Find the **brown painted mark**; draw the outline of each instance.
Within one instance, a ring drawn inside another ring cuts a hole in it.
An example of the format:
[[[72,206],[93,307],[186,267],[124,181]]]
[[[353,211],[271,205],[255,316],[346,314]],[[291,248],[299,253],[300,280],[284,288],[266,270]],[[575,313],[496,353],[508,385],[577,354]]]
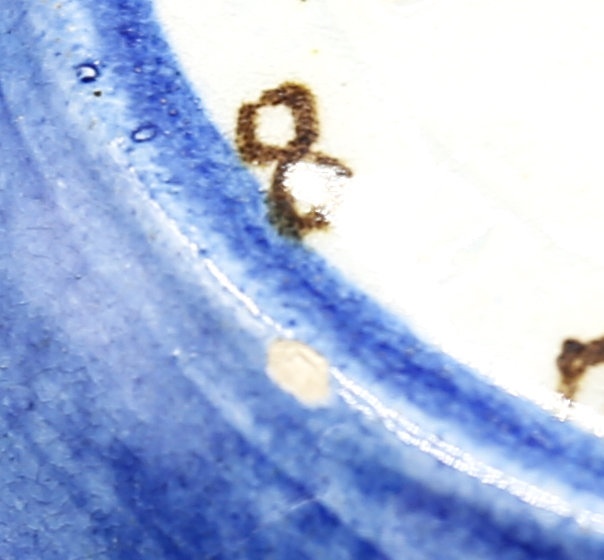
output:
[[[319,136],[319,127],[315,99],[311,91],[301,84],[287,82],[276,88],[264,91],[258,102],[243,104],[239,111],[236,134],[237,146],[243,160],[248,163],[256,165],[265,165],[276,161],[277,165],[267,197],[269,220],[281,234],[296,239],[313,230],[327,228],[330,222],[323,212],[316,208],[302,214],[297,211],[294,198],[285,185],[286,174],[289,168],[300,161],[333,167],[337,175],[344,177],[352,177],[352,171],[336,159],[317,152],[311,152],[311,147]],[[282,147],[264,144],[257,139],[258,113],[261,108],[282,105],[291,110],[294,122],[294,138]]]
[[[565,397],[572,400],[576,394],[588,367],[596,365],[604,362],[604,337],[587,343],[583,343],[574,339],[568,339],[563,342],[561,352],[557,359],[557,364],[561,377],[558,389]]]

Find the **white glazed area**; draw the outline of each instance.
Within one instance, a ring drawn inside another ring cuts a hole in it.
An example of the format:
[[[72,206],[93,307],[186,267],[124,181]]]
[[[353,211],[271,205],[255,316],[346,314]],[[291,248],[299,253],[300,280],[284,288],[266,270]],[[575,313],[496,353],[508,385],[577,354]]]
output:
[[[305,239],[354,281],[407,320],[420,335],[454,357],[512,389],[527,394],[537,387],[554,390],[559,382],[555,361],[564,338],[575,337],[585,341],[604,336],[604,32],[604,4],[598,0],[429,0],[423,1],[377,0],[156,0],[156,7],[177,55],[219,129],[233,141],[239,105],[259,99],[261,92],[291,80],[305,84],[316,94],[322,133],[314,148],[341,160],[355,172],[330,234],[313,234]],[[604,368],[591,368],[577,400],[604,411]],[[272,132],[268,115],[265,135],[289,135],[276,113]],[[270,172],[258,175],[266,183]]]

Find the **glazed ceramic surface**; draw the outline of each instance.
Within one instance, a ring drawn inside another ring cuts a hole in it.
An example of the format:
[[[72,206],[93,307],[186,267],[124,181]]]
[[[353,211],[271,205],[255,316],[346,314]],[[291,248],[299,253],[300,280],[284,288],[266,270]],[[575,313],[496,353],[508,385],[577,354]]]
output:
[[[589,402],[600,332],[599,181],[601,10],[596,2],[445,2],[231,1],[198,3],[133,0],[70,0],[59,3],[4,0],[0,6],[0,220],[4,238],[0,258],[0,500],[0,558],[13,559],[257,558],[262,559],[592,559],[604,555],[604,457],[598,405],[581,408],[558,395],[560,372],[556,361],[567,338],[594,351],[576,357],[590,367],[572,398]]]
[[[603,263],[598,248],[603,233],[599,211],[604,207],[602,154],[604,43],[600,31],[604,8],[590,1],[479,2],[463,0],[445,2],[325,1],[204,2],[193,8],[188,1],[158,0],[157,7],[173,45],[217,127],[234,144],[236,114],[241,104],[286,81],[306,83],[318,98],[321,130],[313,148],[340,158],[354,171],[330,234],[312,235],[306,241],[360,286],[404,317],[416,332],[448,353],[510,388],[542,400],[560,383],[557,359],[564,338],[594,339],[604,335]],[[600,410],[604,408],[601,377],[592,370],[575,398]],[[286,118],[265,116],[264,128],[277,142],[288,134],[277,128]],[[208,21],[216,22],[202,33],[198,31]]]

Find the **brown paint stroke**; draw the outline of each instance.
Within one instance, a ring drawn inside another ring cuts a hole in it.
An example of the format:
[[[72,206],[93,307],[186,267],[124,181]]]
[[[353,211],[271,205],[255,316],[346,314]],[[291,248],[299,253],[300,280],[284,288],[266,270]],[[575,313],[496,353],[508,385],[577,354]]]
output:
[[[568,339],[563,342],[561,352],[557,359],[557,365],[561,376],[558,390],[567,398],[572,400],[575,396],[588,367],[597,365],[604,362],[604,337],[587,343],[583,343],[574,339]]]
[[[324,229],[329,225],[329,220],[321,211],[315,208],[306,213],[300,214],[296,209],[294,197],[285,186],[285,180],[288,169],[299,161],[333,167],[340,177],[352,177],[352,171],[336,159],[317,152],[312,152],[311,147],[319,137],[319,124],[314,96],[308,88],[298,83],[287,82],[276,88],[264,91],[257,103],[244,103],[239,110],[236,133],[236,143],[242,158],[245,162],[256,165],[265,165],[276,161],[277,165],[271,183],[267,198],[269,220],[283,236],[298,239],[311,230]],[[264,144],[257,138],[258,116],[259,110],[263,107],[277,106],[281,104],[291,110],[294,122],[294,138],[282,147]]]

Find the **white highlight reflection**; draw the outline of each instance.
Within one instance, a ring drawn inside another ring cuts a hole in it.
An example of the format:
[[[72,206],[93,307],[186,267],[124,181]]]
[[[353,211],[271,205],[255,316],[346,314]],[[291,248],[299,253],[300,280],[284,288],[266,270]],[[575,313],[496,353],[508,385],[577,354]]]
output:
[[[349,183],[350,178],[343,174],[341,168],[336,165],[328,165],[303,161],[299,161],[288,166],[284,176],[284,186],[294,197],[297,210],[302,214],[308,213],[314,209],[331,221],[336,211],[341,204]]]
[[[483,483],[505,491],[531,506],[554,513],[562,517],[573,519],[580,527],[604,533],[604,515],[588,510],[577,511],[570,503],[558,496],[512,476],[508,476],[502,471],[486,464],[455,446],[449,444],[432,434],[425,433],[421,428],[386,406],[375,396],[342,374],[339,370],[332,368],[331,373],[340,386],[338,392],[344,401],[370,419],[379,421],[388,430],[396,435],[400,441],[430,455],[442,463],[478,480]]]
[[[259,319],[268,326],[273,327],[281,336],[291,336],[290,332],[270,317],[262,312],[253,299],[241,292],[225,273],[220,270],[212,260],[206,258],[203,261],[208,270],[220,284],[223,288],[238,300],[248,311],[251,315]]]
[[[499,489],[508,493],[529,505],[555,514],[562,517],[574,520],[581,528],[604,534],[604,514],[590,510],[578,508],[559,496],[507,474],[501,470],[491,466],[459,448],[444,441],[435,435],[428,433],[393,409],[389,408],[374,395],[347,377],[337,369],[332,367],[330,373],[339,386],[337,392],[346,403],[369,419],[379,422],[403,443],[412,446],[433,457],[441,463],[478,480],[482,483]],[[570,419],[577,421],[587,428],[590,423],[592,432],[602,437],[602,417],[592,410],[584,409],[578,405],[574,410],[565,399],[558,399],[553,403],[555,396],[549,393],[548,398],[544,395],[532,395],[534,401],[563,420]],[[253,299],[241,292],[229,278],[209,259],[204,259],[204,263],[208,270],[229,293],[242,303],[249,313],[273,329],[281,336],[291,338],[292,333],[270,317],[262,312]]]

